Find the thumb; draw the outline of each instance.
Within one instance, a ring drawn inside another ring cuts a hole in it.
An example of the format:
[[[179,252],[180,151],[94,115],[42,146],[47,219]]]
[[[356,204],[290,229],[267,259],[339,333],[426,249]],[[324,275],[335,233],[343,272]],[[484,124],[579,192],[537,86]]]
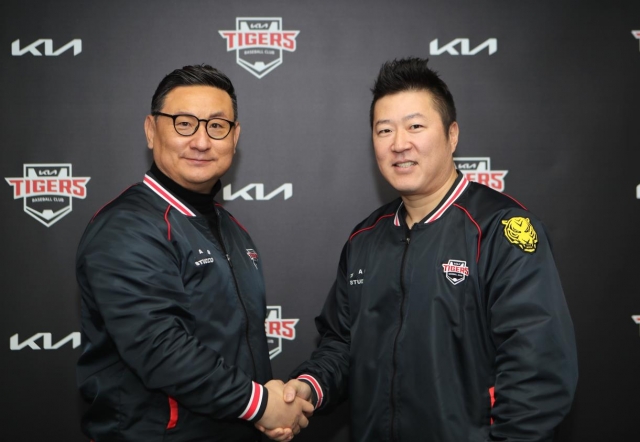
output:
[[[297,394],[297,389],[293,386],[291,382],[285,385],[284,390],[284,402],[289,403],[293,402]]]

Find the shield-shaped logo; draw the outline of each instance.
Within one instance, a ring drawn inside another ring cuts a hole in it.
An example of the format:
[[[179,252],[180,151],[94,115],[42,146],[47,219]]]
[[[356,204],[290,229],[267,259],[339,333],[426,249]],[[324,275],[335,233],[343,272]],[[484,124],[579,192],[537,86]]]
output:
[[[247,254],[253,263],[256,269],[258,269],[258,256],[257,251],[256,253],[254,249],[246,249]]]
[[[281,64],[283,60],[283,51],[295,52],[296,48],[296,38],[300,31],[282,31],[282,18],[236,17],[236,30],[225,30],[219,31],[220,35],[227,40],[227,51],[236,51],[236,61],[242,67],[258,78],[262,78]]]
[[[5,178],[8,184],[14,187],[14,199],[23,199],[24,211],[44,225],[49,227],[72,211],[72,202],[73,198],[85,199],[86,195],[86,185],[91,177],[72,177],[72,164],[23,164],[23,177]]]
[[[469,274],[469,269],[466,265],[466,261],[458,260],[449,260],[447,264],[442,264],[445,275],[447,279],[454,285],[456,285],[464,281]]]
[[[282,340],[294,340],[296,336],[295,325],[298,323],[299,319],[281,319],[281,306],[267,306],[267,316],[265,322],[265,329],[269,351],[270,359],[272,359],[282,352]]]

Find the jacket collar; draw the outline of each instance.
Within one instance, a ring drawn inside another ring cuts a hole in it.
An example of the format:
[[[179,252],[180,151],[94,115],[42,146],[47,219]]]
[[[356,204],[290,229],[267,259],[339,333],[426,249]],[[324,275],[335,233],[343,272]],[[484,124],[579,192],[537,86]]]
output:
[[[190,217],[195,217],[196,213],[185,204],[172,194],[155,179],[151,175],[150,173],[146,173],[144,178],[143,183],[148,187],[155,193],[177,210],[184,215]]]
[[[427,224],[435,221],[441,217],[455,202],[462,194],[470,182],[464,177],[464,175],[458,171],[458,176],[446,195],[437,207],[419,223]],[[406,210],[402,201],[395,213],[394,222],[394,226],[400,226]]]

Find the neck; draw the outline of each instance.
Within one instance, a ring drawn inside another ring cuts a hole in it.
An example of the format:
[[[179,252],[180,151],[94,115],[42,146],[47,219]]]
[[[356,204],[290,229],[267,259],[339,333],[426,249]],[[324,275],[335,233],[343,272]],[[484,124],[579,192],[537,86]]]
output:
[[[172,193],[180,198],[192,206],[203,215],[214,212],[214,199],[221,186],[219,179],[213,187],[210,192],[204,194],[187,189],[177,183],[161,171],[154,162],[151,167],[150,171],[162,185]]]
[[[404,203],[407,215],[405,220],[409,228],[412,228],[415,223],[418,222],[424,218],[438,206],[457,178],[457,172],[454,168],[453,171],[442,185],[438,187],[435,191],[428,194],[414,195],[402,195],[402,199]]]

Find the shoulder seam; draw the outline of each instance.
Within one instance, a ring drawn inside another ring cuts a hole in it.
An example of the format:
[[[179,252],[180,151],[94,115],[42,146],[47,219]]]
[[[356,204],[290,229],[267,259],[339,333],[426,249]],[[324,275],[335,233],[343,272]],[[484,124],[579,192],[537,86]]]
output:
[[[481,229],[479,225],[472,216],[467,210],[467,209],[456,203],[452,205],[463,211],[476,227],[478,231],[477,251],[476,256],[476,263],[478,263],[479,262],[480,254],[481,247],[482,233]]]
[[[523,209],[527,211],[529,211],[525,206],[513,197],[503,192],[502,194],[504,195],[513,201],[517,204]]]
[[[370,227],[363,228],[353,233],[349,238],[349,242],[358,234],[365,231],[370,230],[376,227],[377,225],[382,219],[392,217],[396,214],[395,213],[391,213],[389,214],[383,215],[378,218],[373,225],[369,226]]]
[[[92,223],[98,215],[100,213],[109,205],[128,190],[137,185],[140,183],[136,183],[131,185],[126,188],[117,196],[106,203],[99,209],[95,212],[91,219],[89,223]]]

